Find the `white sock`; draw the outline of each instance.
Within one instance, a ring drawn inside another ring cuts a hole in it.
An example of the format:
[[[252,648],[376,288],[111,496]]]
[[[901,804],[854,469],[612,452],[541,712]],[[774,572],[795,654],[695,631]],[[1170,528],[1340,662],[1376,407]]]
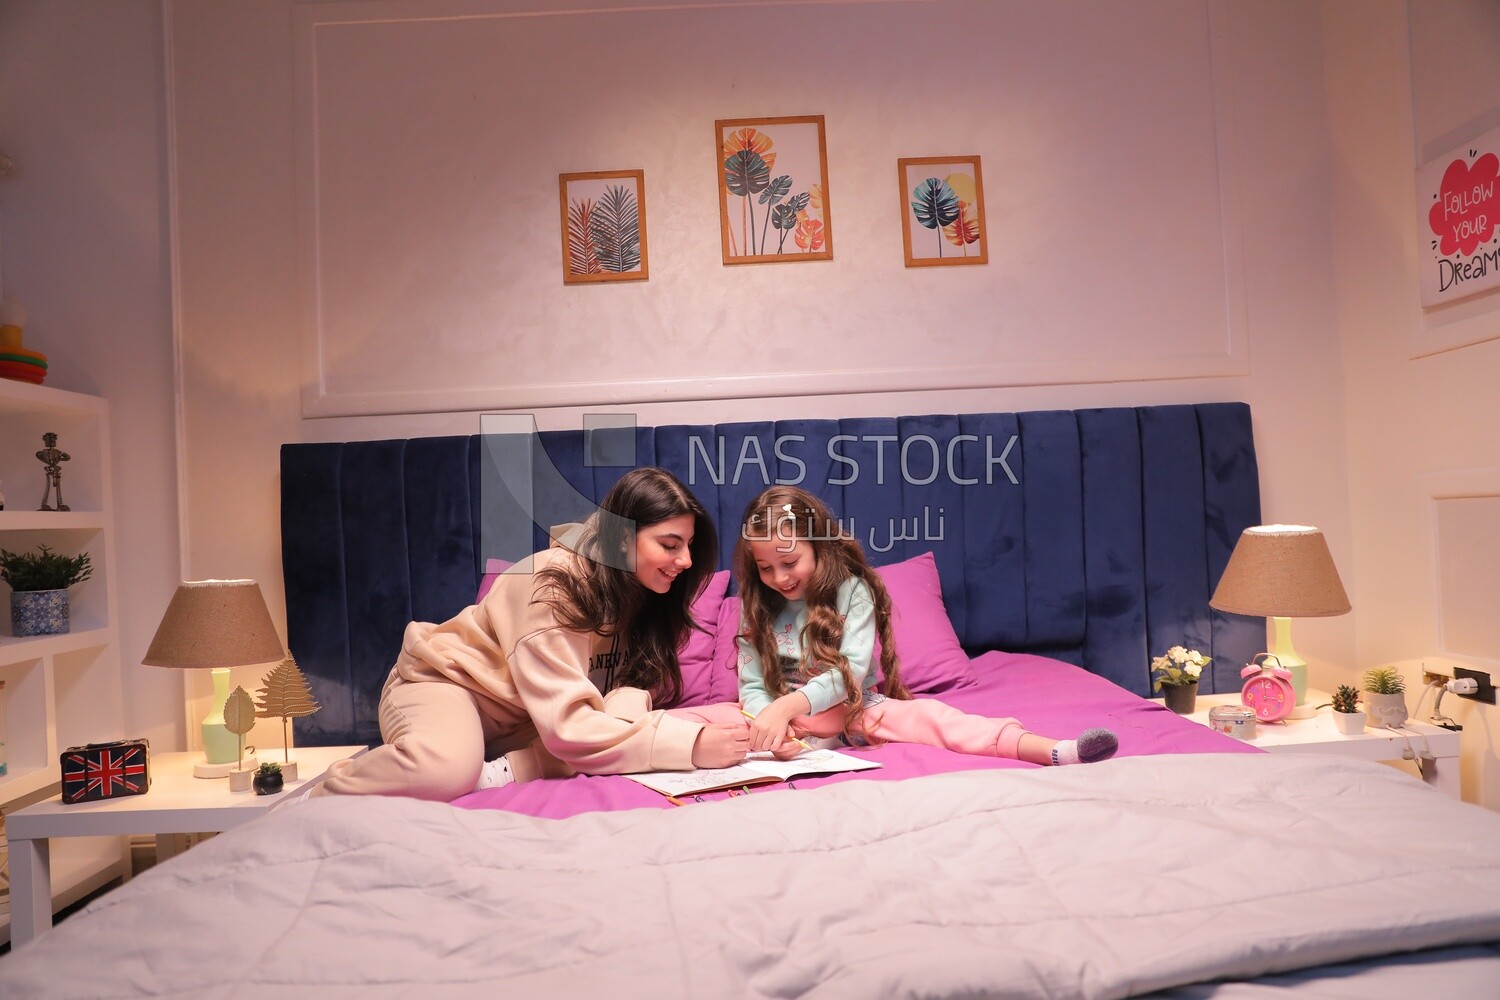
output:
[[[502,756],[484,764],[475,787],[475,791],[484,789],[502,787],[511,783],[514,779],[507,756]]]
[[[1058,741],[1051,752],[1052,765],[1061,765],[1098,762],[1112,757],[1118,749],[1118,739],[1112,731],[1101,728],[1092,728],[1084,732],[1075,740]]]

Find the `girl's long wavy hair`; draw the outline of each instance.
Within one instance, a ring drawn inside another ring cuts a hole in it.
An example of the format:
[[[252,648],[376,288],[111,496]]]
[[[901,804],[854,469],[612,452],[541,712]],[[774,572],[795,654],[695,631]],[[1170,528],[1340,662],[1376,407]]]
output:
[[[681,698],[683,682],[677,653],[692,629],[702,630],[692,616],[691,607],[708,583],[717,563],[718,543],[713,522],[697,498],[669,471],[647,466],[627,472],[606,494],[572,546],[582,556],[569,567],[554,567],[538,571],[539,598],[551,606],[560,624],[574,631],[619,635],[625,653],[615,675],[617,685],[650,690],[656,707],[671,707]],[[658,594],[645,587],[633,574],[637,531],[686,513],[695,519],[689,550],[693,565],[677,576],[667,594]]]
[[[844,732],[868,740],[863,724],[865,705],[862,685],[853,677],[847,658],[840,652],[845,626],[836,606],[838,587],[852,575],[863,582],[872,596],[880,647],[881,691],[888,697],[904,701],[911,697],[901,680],[892,625],[892,601],[883,581],[869,564],[859,543],[848,534],[820,499],[798,487],[776,485],[762,492],[746,509],[733,557],[745,628],[743,636],[759,654],[767,690],[777,698],[789,692],[772,628],[776,617],[785,608],[786,598],[762,584],[749,538],[785,539],[788,517],[798,544],[811,545],[816,564],[806,589],[807,621],[800,637],[804,656],[797,673],[805,681],[829,669],[840,672],[848,697],[844,717]]]

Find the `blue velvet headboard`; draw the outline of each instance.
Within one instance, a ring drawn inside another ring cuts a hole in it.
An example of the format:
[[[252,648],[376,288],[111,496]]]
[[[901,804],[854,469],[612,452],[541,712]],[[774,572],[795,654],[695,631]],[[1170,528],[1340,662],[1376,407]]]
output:
[[[282,447],[282,538],[289,644],[324,710],[298,722],[298,742],[309,745],[378,742],[378,695],[409,620],[443,621],[472,601],[486,557],[518,558],[546,544],[545,525],[580,519],[630,465],[661,465],[679,476],[717,518],[725,567],[744,507],[771,480],[800,480],[855,529],[876,565],[934,550],[950,618],[967,649],[1028,650],[1077,663],[1137,694],[1150,694],[1149,658],[1180,642],[1214,656],[1204,691],[1237,688],[1239,668],[1264,644],[1264,620],[1212,612],[1207,602],[1242,529],[1260,522],[1259,487],[1249,408],[1238,402],[1178,406],[768,422],[543,432],[532,456],[534,518],[500,484],[498,468],[512,469],[524,435],[444,437],[328,444],[289,444]]]

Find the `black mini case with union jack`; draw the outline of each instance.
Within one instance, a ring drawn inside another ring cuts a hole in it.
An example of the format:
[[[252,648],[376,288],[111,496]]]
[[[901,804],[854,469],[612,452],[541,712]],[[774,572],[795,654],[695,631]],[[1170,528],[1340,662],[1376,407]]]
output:
[[[150,786],[149,761],[149,741],[145,739],[129,739],[68,748],[60,756],[62,779],[62,803],[70,804],[146,793]]]

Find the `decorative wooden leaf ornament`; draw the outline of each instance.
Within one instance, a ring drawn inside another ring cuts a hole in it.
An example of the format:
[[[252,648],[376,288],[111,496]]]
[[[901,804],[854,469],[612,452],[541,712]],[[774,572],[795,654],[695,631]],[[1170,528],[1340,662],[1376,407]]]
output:
[[[256,716],[254,701],[243,687],[237,686],[226,701],[223,711],[226,729],[237,735],[239,747],[239,762],[237,769],[243,769],[243,758],[244,736],[250,732],[254,725]]]
[[[289,720],[310,715],[320,710],[320,706],[312,695],[307,679],[297,666],[294,658],[289,655],[268,674],[261,690],[256,715],[261,718],[280,717],[283,723],[283,737],[284,759],[289,760]]]
[[[321,707],[313,696],[307,679],[297,666],[294,657],[288,656],[268,674],[260,692],[256,712],[258,718],[276,717],[291,718],[305,717],[319,711]]]
[[[254,725],[256,714],[254,702],[249,694],[243,687],[237,686],[226,701],[223,711],[226,729],[239,736],[243,736],[251,731]]]

